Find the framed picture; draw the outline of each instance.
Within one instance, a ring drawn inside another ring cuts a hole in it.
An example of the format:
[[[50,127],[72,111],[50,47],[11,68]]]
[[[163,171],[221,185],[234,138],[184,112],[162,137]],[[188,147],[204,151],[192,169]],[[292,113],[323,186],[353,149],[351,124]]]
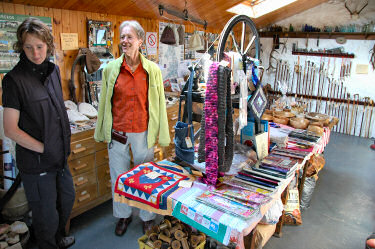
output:
[[[88,46],[90,50],[96,54],[102,55],[107,53],[114,54],[112,53],[113,41],[113,35],[112,26],[111,22],[107,21],[88,20],[87,24],[88,26],[87,31],[88,29]]]
[[[248,103],[248,107],[256,120],[259,121],[261,117],[262,116],[267,104],[267,99],[263,91],[261,86],[259,85],[251,97]]]

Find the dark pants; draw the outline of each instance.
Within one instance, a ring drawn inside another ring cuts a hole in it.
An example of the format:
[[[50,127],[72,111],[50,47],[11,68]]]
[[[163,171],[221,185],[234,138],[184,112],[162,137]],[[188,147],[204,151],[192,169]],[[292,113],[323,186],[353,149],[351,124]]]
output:
[[[70,215],[75,199],[75,194],[72,177],[68,167],[65,166],[64,170],[39,174],[25,174],[21,173],[21,176],[29,205],[32,211],[32,221],[35,235],[39,249],[54,249],[58,248],[56,241],[65,236],[65,227]]]

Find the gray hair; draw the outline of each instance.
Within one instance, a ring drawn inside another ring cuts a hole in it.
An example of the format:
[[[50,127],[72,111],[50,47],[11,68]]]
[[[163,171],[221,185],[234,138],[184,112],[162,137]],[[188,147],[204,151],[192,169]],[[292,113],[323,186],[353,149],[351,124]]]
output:
[[[120,26],[119,28],[120,34],[124,27],[129,26],[133,27],[136,32],[138,39],[141,39],[144,43],[145,39],[145,32],[141,25],[140,25],[138,21],[132,20],[130,21],[123,21]]]

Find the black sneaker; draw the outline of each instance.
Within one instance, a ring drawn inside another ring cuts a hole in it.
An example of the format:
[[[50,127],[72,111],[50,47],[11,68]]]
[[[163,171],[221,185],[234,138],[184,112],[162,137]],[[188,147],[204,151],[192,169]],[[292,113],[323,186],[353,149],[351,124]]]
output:
[[[73,236],[65,236],[67,237],[63,237],[58,243],[58,245],[59,249],[65,249],[71,247],[75,242],[75,237]]]

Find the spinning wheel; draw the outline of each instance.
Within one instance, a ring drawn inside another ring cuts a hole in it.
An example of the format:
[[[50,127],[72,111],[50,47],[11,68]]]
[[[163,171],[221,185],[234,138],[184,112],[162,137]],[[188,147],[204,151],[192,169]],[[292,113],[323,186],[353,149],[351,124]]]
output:
[[[217,61],[221,61],[224,57],[224,53],[231,51],[239,54],[242,62],[245,73],[246,73],[247,65],[253,64],[253,76],[257,76],[257,70],[259,65],[260,47],[259,35],[253,22],[247,15],[237,15],[229,20],[223,30],[220,37],[217,55]],[[256,89],[253,93],[248,103],[248,108],[255,120],[255,124],[256,134],[261,133],[260,119],[265,109],[267,102],[266,96],[264,94],[260,84],[256,84]]]
[[[237,15],[230,19],[227,23],[223,30],[219,41],[217,57],[217,61],[221,61],[224,56],[224,52],[228,52],[231,51],[239,53],[242,57],[242,61],[244,62],[250,59],[259,59],[260,47],[259,35],[253,22],[248,16],[244,15]]]

